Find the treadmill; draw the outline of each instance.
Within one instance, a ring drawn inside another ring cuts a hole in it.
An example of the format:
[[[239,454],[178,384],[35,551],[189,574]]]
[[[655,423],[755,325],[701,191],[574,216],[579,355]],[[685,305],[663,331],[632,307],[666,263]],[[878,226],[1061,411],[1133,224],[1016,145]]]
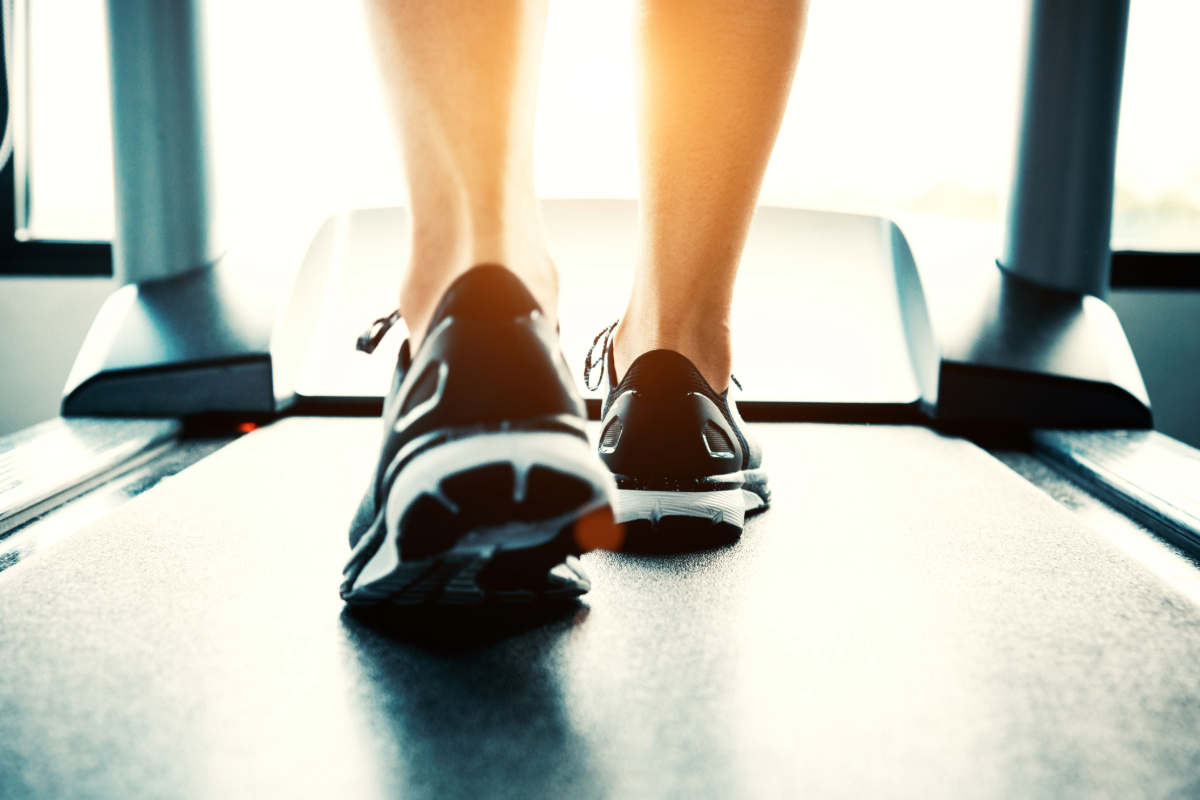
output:
[[[198,0],[109,0],[116,190],[115,291],[96,318],[63,393],[62,417],[0,440],[0,797],[940,797],[1195,796],[1200,782],[1200,452],[1153,430],[1149,399],[1121,325],[1107,304],[1115,147],[1128,0],[1033,0],[1018,157],[1005,227],[918,215],[878,216],[760,207],[744,257],[735,307],[736,368],[748,399],[739,405],[763,443],[775,497],[735,544],[696,552],[586,554],[595,589],[571,605],[364,614],[346,609],[336,592],[347,549],[345,531],[376,456],[381,400],[402,335],[393,332],[372,357],[353,349],[361,328],[392,310],[407,222],[403,208],[345,210],[321,226],[289,286],[265,289],[246,277],[246,257],[220,248],[212,223]],[[637,217],[633,200],[557,200],[543,207],[562,274],[563,343],[572,364],[621,306]],[[603,268],[611,295],[585,278]]]

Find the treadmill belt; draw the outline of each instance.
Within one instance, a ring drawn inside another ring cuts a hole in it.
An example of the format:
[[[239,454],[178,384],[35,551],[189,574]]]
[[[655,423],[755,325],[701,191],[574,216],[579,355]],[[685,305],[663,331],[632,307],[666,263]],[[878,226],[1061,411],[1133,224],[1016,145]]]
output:
[[[803,424],[760,425],[775,501],[733,547],[681,555],[590,554],[583,559],[596,587],[579,606],[539,620],[498,619],[438,639],[425,630],[362,619],[346,611],[337,595],[347,522],[368,477],[378,444],[378,420],[291,418],[247,435],[52,548],[0,574],[0,797],[346,797],[1110,797],[1194,795],[1200,787],[1200,609],[982,450],[923,428]]]

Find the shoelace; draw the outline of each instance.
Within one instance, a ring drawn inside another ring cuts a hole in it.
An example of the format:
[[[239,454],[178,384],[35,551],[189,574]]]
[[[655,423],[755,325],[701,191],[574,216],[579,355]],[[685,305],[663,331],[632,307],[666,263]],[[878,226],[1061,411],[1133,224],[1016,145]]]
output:
[[[607,351],[613,335],[620,320],[618,319],[598,333],[594,339],[585,359],[584,372],[584,384],[589,391],[594,391],[598,389],[604,376],[607,359]],[[598,363],[600,369],[594,387],[591,383],[591,373]],[[603,338],[603,344],[598,361],[594,359],[595,350]]]
[[[386,317],[380,318],[374,321],[371,326],[357,338],[356,349],[368,354],[372,354],[386,334],[401,318],[401,310],[397,309]]]
[[[604,376],[607,350],[616,327],[619,323],[619,319],[604,329],[595,337],[585,360],[584,375],[585,384],[590,392],[597,390]],[[368,354],[373,353],[387,333],[401,318],[401,310],[397,309],[387,316],[375,320],[356,340],[356,349]],[[598,364],[600,369],[595,386],[591,385],[591,372]],[[602,338],[604,342],[598,362],[593,360],[594,353]],[[735,376],[731,374],[731,380],[739,389],[744,391],[742,385]]]
[[[616,328],[620,320],[618,319],[599,332],[594,339],[585,359],[584,374],[584,381],[586,388],[590,391],[597,390],[604,376],[607,360],[607,352]],[[730,374],[730,380],[741,391],[745,390],[735,375]],[[598,364],[599,372],[594,387],[591,382],[591,375],[593,370]],[[598,360],[594,358],[596,349],[603,339],[603,343]]]

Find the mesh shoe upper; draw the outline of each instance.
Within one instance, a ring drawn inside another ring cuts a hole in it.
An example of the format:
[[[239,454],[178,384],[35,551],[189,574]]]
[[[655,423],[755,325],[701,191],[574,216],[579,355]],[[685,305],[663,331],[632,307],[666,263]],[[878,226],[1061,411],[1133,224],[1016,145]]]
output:
[[[610,384],[614,369],[611,345],[606,354],[610,386],[604,406],[599,455],[616,475],[653,479],[690,479],[754,469],[761,465],[761,450],[754,438],[747,435],[729,390],[717,394],[689,358],[670,350],[653,350],[637,358],[617,385]]]

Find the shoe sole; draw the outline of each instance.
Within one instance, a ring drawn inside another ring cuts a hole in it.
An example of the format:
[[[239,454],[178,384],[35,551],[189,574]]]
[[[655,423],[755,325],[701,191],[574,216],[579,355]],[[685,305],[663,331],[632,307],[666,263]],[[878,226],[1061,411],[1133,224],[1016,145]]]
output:
[[[739,473],[708,477],[691,486],[674,481],[675,487],[670,489],[648,488],[654,483],[618,475],[616,522],[626,524],[639,523],[641,529],[648,527],[653,531],[662,525],[681,527],[728,526],[740,534],[747,514],[763,510],[769,505],[770,494],[766,474],[761,470],[746,470]],[[704,487],[719,484],[719,489],[709,490]]]
[[[613,478],[582,438],[559,432],[513,431],[479,434],[446,442],[412,459],[393,483],[386,505],[352,552],[341,593],[347,603],[411,605],[430,603],[461,605],[489,602],[520,603],[553,598],[570,599],[586,593],[591,585],[576,557],[593,549],[620,549],[624,531],[614,521],[613,502],[616,492]],[[430,543],[438,552],[401,553],[404,542]]]

